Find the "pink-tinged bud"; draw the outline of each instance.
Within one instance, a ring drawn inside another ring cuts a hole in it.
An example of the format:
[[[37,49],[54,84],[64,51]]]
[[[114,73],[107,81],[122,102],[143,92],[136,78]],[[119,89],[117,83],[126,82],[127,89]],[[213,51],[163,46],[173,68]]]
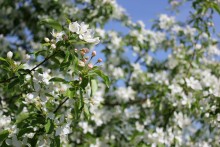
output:
[[[13,52],[9,51],[7,54],[7,58],[11,59],[13,55]]]
[[[102,60],[100,57],[97,62],[99,63],[103,61]]]
[[[89,53],[89,49],[88,48],[84,48],[82,49],[85,53]]]
[[[92,57],[96,56],[96,51],[93,51],[92,53]]]
[[[67,41],[68,40],[68,36],[66,35],[61,36],[63,37],[63,40]]]
[[[82,50],[83,51],[80,51],[81,56],[84,56],[85,54],[86,53]]]
[[[81,51],[86,52],[85,48],[82,48]]]
[[[84,63],[87,62],[86,58],[83,58],[82,60]]]
[[[49,38],[45,37],[44,40],[45,42],[49,42],[51,40]]]
[[[88,66],[89,69],[92,69],[93,68],[93,64],[89,63]]]
[[[79,77],[79,81],[82,81],[82,77]]]
[[[50,46],[54,49],[57,47],[55,46],[57,45],[53,44]]]

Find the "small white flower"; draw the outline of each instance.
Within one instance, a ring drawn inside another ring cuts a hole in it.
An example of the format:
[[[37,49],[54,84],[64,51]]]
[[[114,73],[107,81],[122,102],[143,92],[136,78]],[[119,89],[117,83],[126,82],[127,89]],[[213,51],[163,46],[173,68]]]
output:
[[[57,45],[53,44],[50,46],[54,49],[57,47],[55,46]]]
[[[61,135],[65,135],[71,133],[72,132],[70,126],[70,124],[65,124],[61,126],[56,129],[56,132],[55,136]]]
[[[80,29],[78,33],[77,31],[77,34],[81,35],[87,32],[88,30],[89,25],[86,25],[83,21],[80,25]]]
[[[25,56],[26,61],[27,60],[29,60],[31,56],[27,54]]]
[[[195,77],[192,77],[185,79],[188,87],[190,87],[195,90],[202,90],[202,87],[199,81],[194,78]]]
[[[161,29],[163,29],[168,30],[175,22],[175,18],[174,17],[170,17],[165,14],[161,14],[159,20],[159,25]]]
[[[62,41],[62,37],[65,33],[63,31],[61,32],[56,32],[53,30],[52,29],[52,33],[51,33],[53,37],[57,38],[56,39],[56,42],[60,41],[61,39]]]
[[[89,33],[89,35],[84,36],[84,40],[89,43],[91,43],[98,44],[100,42],[99,37],[92,38],[93,36],[92,37]]]
[[[143,125],[138,122],[135,123],[136,129],[137,131],[142,132],[144,131],[144,125]]]
[[[201,49],[202,45],[200,44],[196,44],[195,49]]]
[[[219,121],[220,123],[220,113],[218,113],[217,116],[217,121]]]
[[[85,65],[86,64],[82,61],[79,61],[78,65],[81,67],[84,67]]]
[[[74,22],[73,22],[69,24],[69,30],[74,33],[76,32],[78,34],[80,29],[80,25],[76,22],[78,21]]]
[[[46,37],[44,38],[45,42],[49,42],[50,40],[50,39]]]
[[[13,56],[13,52],[9,51],[7,54],[7,58],[11,59]]]
[[[86,122],[79,122],[79,126],[83,129],[83,133],[85,134],[89,132],[89,133],[93,134],[93,128]]]
[[[74,33],[78,34],[80,39],[85,41],[89,43],[99,44],[98,43],[100,42],[99,37],[92,38],[94,37],[94,33],[92,29],[88,29],[89,25],[88,25],[83,22],[80,25],[76,22],[72,22],[74,23],[70,23],[69,26],[69,30]],[[56,37],[56,34],[55,35]]]

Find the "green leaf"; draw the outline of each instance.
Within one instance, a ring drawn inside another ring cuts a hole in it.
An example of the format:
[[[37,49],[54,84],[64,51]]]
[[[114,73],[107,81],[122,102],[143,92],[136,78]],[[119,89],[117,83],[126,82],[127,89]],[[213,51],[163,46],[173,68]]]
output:
[[[12,147],[6,144],[6,140],[4,140],[2,144],[0,142],[1,147]]]
[[[8,89],[10,89],[14,87],[14,86],[20,82],[19,78],[16,78],[16,79],[9,83],[8,85]]]
[[[0,132],[0,144],[8,137],[9,133],[9,131],[7,130],[2,130],[4,131]]]
[[[37,134],[36,136],[36,133],[34,137],[29,139],[31,141],[29,141],[32,147],[36,147],[36,146],[38,139]]]
[[[46,46],[50,46],[52,44],[48,43],[44,43],[41,45]]]
[[[72,60],[73,62],[73,57],[71,53],[68,51],[65,53],[65,57],[63,61],[60,65],[60,67],[61,71],[65,69],[66,68],[68,68],[71,64]]]
[[[36,58],[38,55],[42,55],[48,51],[46,50],[40,50],[38,51],[37,51],[33,53],[35,56]]]
[[[66,17],[66,21],[69,25],[71,22],[71,20],[67,18]]]
[[[80,85],[83,89],[85,89],[89,82],[89,79],[86,77],[82,77],[82,81]]]
[[[75,89],[73,88],[69,88],[66,93],[66,96],[70,98],[73,98],[75,95]]]
[[[213,3],[213,7],[220,15],[220,6],[219,8],[218,4]]]
[[[91,115],[90,116],[90,112],[88,107],[89,106],[85,104],[84,107],[84,113],[85,117],[89,120]]]
[[[101,70],[94,70],[94,71],[98,76],[102,78],[108,88],[109,88],[110,82],[109,77],[108,79],[108,75],[107,77]]]
[[[27,133],[29,133],[33,132],[33,128],[22,128],[19,132],[17,136],[18,137],[20,137]]]
[[[94,96],[94,95],[98,88],[97,81],[94,79],[93,78],[90,82],[91,90],[91,97]]]
[[[56,147],[60,147],[61,146],[60,143],[60,138],[61,137],[57,136],[55,138]]]
[[[29,117],[29,113],[21,113],[16,117],[16,121],[15,124],[19,124],[20,123],[24,120],[25,120]]]
[[[0,56],[0,61],[2,61],[1,66],[3,63],[6,67],[7,66],[9,65],[10,67],[10,63],[6,60],[8,59],[5,59],[1,57]]]
[[[7,61],[7,60],[1,57],[0,56],[0,61],[8,62]]]
[[[28,69],[19,69],[19,71],[18,69],[19,73],[24,74],[29,74],[30,72],[30,70]]]
[[[63,62],[67,62],[69,58],[70,54],[69,50],[68,49],[65,53],[65,57],[63,61]]]
[[[54,128],[54,124],[52,120],[50,119],[48,119],[46,125],[45,126],[45,130],[47,134],[49,134],[53,132]]]
[[[61,31],[62,30],[62,26],[56,21],[52,19],[48,18],[49,19],[45,19],[40,22],[41,24],[45,24],[57,30],[57,31]]]
[[[53,77],[55,78],[52,78],[48,81],[53,82],[58,82],[67,83],[69,82],[64,79],[57,77]]]
[[[80,115],[82,111],[84,107],[83,93],[83,90],[81,88],[80,91],[80,100],[79,109],[79,113]]]
[[[55,57],[52,57],[51,59],[56,65],[60,65],[60,61]]]

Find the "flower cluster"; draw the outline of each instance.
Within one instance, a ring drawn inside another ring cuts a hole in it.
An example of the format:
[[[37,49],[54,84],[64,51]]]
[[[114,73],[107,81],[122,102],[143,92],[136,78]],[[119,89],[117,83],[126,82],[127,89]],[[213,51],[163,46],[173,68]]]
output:
[[[69,32],[70,30],[73,34],[74,33],[78,34],[80,39],[85,41],[89,43],[99,44],[98,43],[100,42],[99,37],[95,37],[94,39],[93,35],[94,37],[94,33],[92,29],[89,29],[89,25],[88,25],[83,22],[80,24],[76,22],[73,22],[69,24]]]
[[[58,11],[50,11],[49,7],[54,7],[50,0],[38,1],[43,10],[48,10],[47,14],[38,13],[32,6],[32,1],[15,2],[17,9],[13,10],[10,6],[5,12],[12,12],[9,21],[5,18],[0,27],[4,25],[6,34],[15,34],[19,36],[26,31],[16,28],[23,28],[30,29],[33,34],[30,44],[26,39],[24,45],[20,39],[15,45],[20,46],[18,52],[14,43],[7,46],[4,35],[0,35],[0,42],[2,46],[2,56],[0,62],[0,146],[61,146],[88,146],[92,147],[107,146],[194,146],[198,147],[209,146],[219,146],[220,126],[220,72],[220,55],[219,42],[209,30],[202,28],[205,26],[200,21],[209,23],[200,15],[193,16],[197,23],[192,25],[188,23],[180,22],[173,16],[162,14],[154,22],[152,29],[147,29],[142,21],[132,22],[115,0],[78,0],[73,3],[68,1],[56,1]],[[10,23],[12,18],[16,23],[17,17],[12,17],[19,11],[19,15],[23,15],[23,7],[32,13],[33,18],[46,19],[47,25],[55,30],[49,31],[43,27],[38,28],[34,22],[21,19],[25,22],[14,27],[14,23]],[[115,19],[123,28],[124,32],[113,30],[104,30],[110,21],[115,23]],[[204,10],[210,6],[214,6],[217,1],[198,1],[199,6]],[[67,21],[69,25],[61,24],[48,18],[55,18],[63,23],[64,14],[73,20],[77,18],[78,22]],[[184,1],[176,0],[170,0],[171,7],[176,9]],[[51,32],[53,38],[44,38],[43,47],[39,46],[42,38]],[[98,44],[99,38],[94,35],[98,34],[102,40],[100,47],[96,48],[91,44]],[[103,71],[108,74],[111,80],[111,86],[109,80]],[[97,27],[93,31],[88,25]],[[101,67],[96,65],[104,60]],[[31,57],[33,60],[26,61]],[[98,82],[101,79],[104,83]],[[207,3],[211,5],[202,5]],[[88,23],[84,24],[82,20]],[[97,57],[102,55],[102,58]]]

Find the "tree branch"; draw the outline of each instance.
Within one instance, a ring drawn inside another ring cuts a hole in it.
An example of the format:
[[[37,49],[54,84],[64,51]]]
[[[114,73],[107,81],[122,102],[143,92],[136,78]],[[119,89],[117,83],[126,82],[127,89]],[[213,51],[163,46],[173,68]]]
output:
[[[65,101],[62,101],[54,111],[53,113],[56,113],[61,107],[69,98],[70,97],[68,97],[63,100]]]
[[[143,98],[145,99],[140,99],[131,101],[124,103],[114,102],[116,103],[112,103],[106,102],[102,104],[105,106],[116,106],[126,104],[130,105],[137,104],[142,104],[149,98]]]
[[[32,69],[27,72],[29,73],[25,73],[21,75],[26,75],[31,73],[32,71],[36,71],[34,70],[43,64],[57,53],[59,52],[54,52],[52,55],[48,56],[41,62],[33,68]],[[12,80],[16,78],[18,78],[18,76],[14,76],[5,80],[0,81],[0,85],[2,83],[6,83],[11,81]]]
[[[133,72],[134,71],[131,71],[128,76],[127,83],[126,81],[126,86],[129,86],[129,83],[131,79]],[[134,62],[136,64],[142,57],[140,54],[138,57]]]

